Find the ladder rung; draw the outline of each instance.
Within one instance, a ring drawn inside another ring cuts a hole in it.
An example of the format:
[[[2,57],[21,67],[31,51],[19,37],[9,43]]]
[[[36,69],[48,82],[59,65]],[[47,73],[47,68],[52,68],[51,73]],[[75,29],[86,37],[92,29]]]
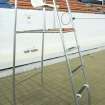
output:
[[[71,47],[66,50],[67,52],[72,51],[76,49],[77,49],[77,47],[73,47],[75,46]]]
[[[60,29],[58,28],[54,28],[56,29],[50,29],[44,30],[40,29],[36,30],[29,30],[21,31],[17,31],[18,35],[20,33],[44,33],[42,32],[47,33],[60,33]],[[72,32],[73,32],[74,29],[72,28],[63,28],[62,31],[63,33]]]
[[[39,10],[43,10],[41,9],[46,8],[46,10],[53,10],[54,9],[54,5],[53,4],[49,4],[43,3],[43,4],[35,8],[35,9]],[[58,4],[56,7],[59,8]]]
[[[72,73],[74,73],[82,67],[82,65],[77,66],[73,71],[72,69]]]
[[[81,98],[82,96],[83,91],[88,88],[89,88],[89,85],[88,84],[84,84],[79,90],[76,95],[77,97]]]
[[[62,31],[63,33],[72,32],[74,31],[74,28],[62,28]],[[48,29],[49,33],[50,31],[59,33],[60,31],[60,29],[58,28],[54,28],[56,29]],[[47,31],[47,30],[46,29],[46,31]]]
[[[74,28],[63,28],[63,30],[61,31],[66,32],[74,32]]]

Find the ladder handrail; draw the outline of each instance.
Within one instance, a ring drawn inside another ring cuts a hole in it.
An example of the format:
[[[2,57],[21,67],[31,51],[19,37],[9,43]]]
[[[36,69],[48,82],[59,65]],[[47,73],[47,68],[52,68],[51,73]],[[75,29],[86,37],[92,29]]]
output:
[[[79,44],[77,35],[74,22],[73,23],[73,18],[72,13],[70,7],[70,2],[69,4],[70,1],[71,0],[67,1],[69,0],[66,0],[67,7],[69,14],[71,18],[71,24],[74,29],[74,35],[76,42],[79,55],[80,59],[81,65],[83,65],[82,70],[84,78],[87,84],[88,84],[87,78],[87,74],[85,65],[83,60],[82,55]],[[90,88],[89,86],[88,91],[88,104],[91,105],[90,91],[89,87]]]
[[[14,13],[15,18],[14,16],[14,29],[13,42],[13,76],[12,80],[13,94],[13,105],[17,105],[16,100],[16,83],[15,74],[16,60],[16,33],[17,19],[17,0],[15,0],[15,4]]]
[[[61,39],[62,43],[65,56],[66,60],[66,62],[68,70],[68,75],[71,75],[69,77],[71,78],[69,78],[72,85],[72,90],[74,95],[75,103],[76,105],[80,105],[78,103],[78,101],[76,101],[76,94],[75,96],[76,92],[75,90],[74,87],[75,89],[74,84],[72,80],[72,73],[71,69],[72,71],[71,67],[70,62],[67,55],[65,45],[64,37],[62,31],[62,27],[59,15],[57,9],[56,5],[55,0],[53,0],[54,8],[55,6],[55,11],[56,11],[59,24],[60,32]]]

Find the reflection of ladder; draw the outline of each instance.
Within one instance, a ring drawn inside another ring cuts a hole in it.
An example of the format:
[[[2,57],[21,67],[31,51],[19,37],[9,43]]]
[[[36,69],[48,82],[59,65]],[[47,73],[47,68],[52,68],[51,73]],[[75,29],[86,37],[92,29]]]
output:
[[[86,78],[86,73],[83,61],[80,50],[77,38],[75,29],[71,12],[68,0],[66,0],[67,7],[69,15],[70,21],[71,19],[71,25],[73,25],[69,28],[62,28],[62,26],[60,18],[58,11],[59,6],[57,6],[55,0],[53,0],[53,5],[45,3],[47,2],[45,0],[43,4],[44,5],[41,5],[37,7],[34,8],[38,9],[43,10],[43,29],[41,30],[34,30],[22,31],[16,32],[16,28],[17,12],[17,2],[15,2],[15,20],[14,37],[14,48],[13,52],[14,50],[13,57],[13,97],[14,105],[16,105],[15,83],[15,67],[16,51],[16,33],[42,33],[42,47],[41,64],[41,80],[43,85],[43,78],[44,64],[43,66],[44,60],[44,47],[45,33],[59,33],[60,35],[61,40],[64,52],[67,65],[68,71],[68,72],[70,79],[72,87],[75,103],[75,105],[82,105],[81,102],[82,96],[83,98],[83,93],[86,92],[88,100],[88,101],[87,105],[90,105],[91,103],[90,98],[89,85]],[[72,70],[71,65],[71,60],[69,58],[66,47],[63,33],[68,33],[66,32],[70,32],[74,33],[74,37],[76,42],[76,47],[78,51],[77,53],[79,54],[80,65],[76,67],[76,68]],[[58,21],[59,27],[57,28],[50,29],[46,29],[46,10],[51,10],[49,11],[53,10],[56,15],[56,17]],[[83,81],[84,80],[82,85],[78,90],[75,86],[75,82],[74,79],[75,75],[74,74],[78,75],[78,71],[79,73],[81,70],[82,76]]]

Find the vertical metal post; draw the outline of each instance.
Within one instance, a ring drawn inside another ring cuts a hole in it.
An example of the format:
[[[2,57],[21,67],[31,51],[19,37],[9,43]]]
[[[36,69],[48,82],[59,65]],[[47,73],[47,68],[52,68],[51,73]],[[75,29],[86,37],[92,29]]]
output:
[[[15,11],[14,16],[15,14],[14,23],[14,30],[13,43],[13,79],[12,77],[13,81],[12,79],[13,83],[12,86],[13,84],[13,105],[16,105],[16,84],[15,77],[15,73],[16,59],[16,32],[17,18],[17,0],[15,0],[15,6],[14,13]]]
[[[53,12],[53,27],[55,30],[56,26],[56,20],[55,13],[55,9]]]
[[[45,37],[44,33],[45,35],[46,25],[46,10],[44,6],[43,11],[43,27],[42,40],[42,47],[41,60],[41,80],[42,86],[44,81],[43,79],[44,65],[44,45]],[[42,1],[45,3],[47,1]]]

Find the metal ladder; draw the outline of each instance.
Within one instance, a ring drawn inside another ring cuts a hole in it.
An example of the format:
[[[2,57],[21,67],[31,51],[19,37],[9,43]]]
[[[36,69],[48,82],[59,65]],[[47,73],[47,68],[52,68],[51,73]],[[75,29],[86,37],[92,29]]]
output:
[[[89,92],[90,88],[89,90],[90,87],[87,81],[87,79],[85,67],[81,53],[80,48],[79,46],[77,37],[73,21],[73,19],[70,8],[68,0],[65,0],[66,2],[67,7],[69,15],[69,19],[70,17],[72,27],[66,29],[62,28],[62,24],[60,18],[58,8],[60,7],[56,5],[56,1],[54,0],[53,1],[53,5],[49,4],[46,3],[46,0],[42,1],[44,2],[43,5],[42,5],[38,7],[34,7],[37,9],[43,10],[43,29],[41,30],[34,30],[33,33],[42,33],[42,45],[41,62],[41,80],[42,84],[44,83],[43,80],[44,63],[44,47],[45,33],[59,33],[61,40],[64,52],[64,54],[66,61],[68,72],[70,80],[71,86],[72,84],[72,89],[74,97],[75,105],[81,105],[80,100],[82,99],[82,95],[86,90],[88,97],[88,101],[87,105],[91,105],[90,90]],[[72,32],[74,33],[74,37],[76,42],[76,47],[78,51],[80,62],[81,64],[74,69],[72,71],[71,64],[71,59],[70,59],[68,54],[67,53],[66,45],[65,44],[64,37],[63,33],[67,33],[68,32]],[[16,63],[15,65],[16,59],[16,34],[19,33],[28,33],[32,30],[17,32],[16,30],[17,20],[17,0],[15,0],[15,19],[14,36],[13,41],[14,39],[13,50],[13,105],[16,105],[16,89],[15,84],[16,86],[15,79],[15,71]],[[50,29],[46,29],[46,10],[49,9],[55,11],[56,15],[57,20],[58,18],[59,28]],[[76,75],[74,75],[77,71],[81,71],[83,76],[84,82],[84,83],[81,87],[81,88],[77,90],[75,89],[74,76]]]
[[[56,5],[56,4],[55,0],[53,0],[54,7],[56,12],[57,12],[57,17],[59,22],[60,34],[61,38],[64,51],[66,61],[69,75],[70,77],[70,81],[72,86],[73,96],[74,94],[75,105],[81,105],[80,100],[82,97],[83,92],[86,91],[87,91],[88,98],[88,102],[87,105],[91,105],[90,91],[89,87],[90,88],[88,83],[87,80],[86,71],[85,67],[81,53],[80,48],[77,37],[75,27],[73,20],[72,14],[71,11],[70,7],[69,3],[70,4],[68,0],[65,0],[66,2],[67,7],[69,15],[69,19],[70,17],[72,27],[70,27],[74,30],[72,30],[74,34],[74,37],[75,39],[78,52],[77,51],[78,55],[79,53],[80,65],[76,67],[76,68],[72,70],[69,57],[68,56],[66,48],[63,34],[62,29],[62,27],[60,19]],[[75,75],[74,75],[78,70],[82,71],[83,79],[84,79],[84,83],[81,87],[81,88],[77,90],[76,91],[75,86],[74,80],[73,80]]]

